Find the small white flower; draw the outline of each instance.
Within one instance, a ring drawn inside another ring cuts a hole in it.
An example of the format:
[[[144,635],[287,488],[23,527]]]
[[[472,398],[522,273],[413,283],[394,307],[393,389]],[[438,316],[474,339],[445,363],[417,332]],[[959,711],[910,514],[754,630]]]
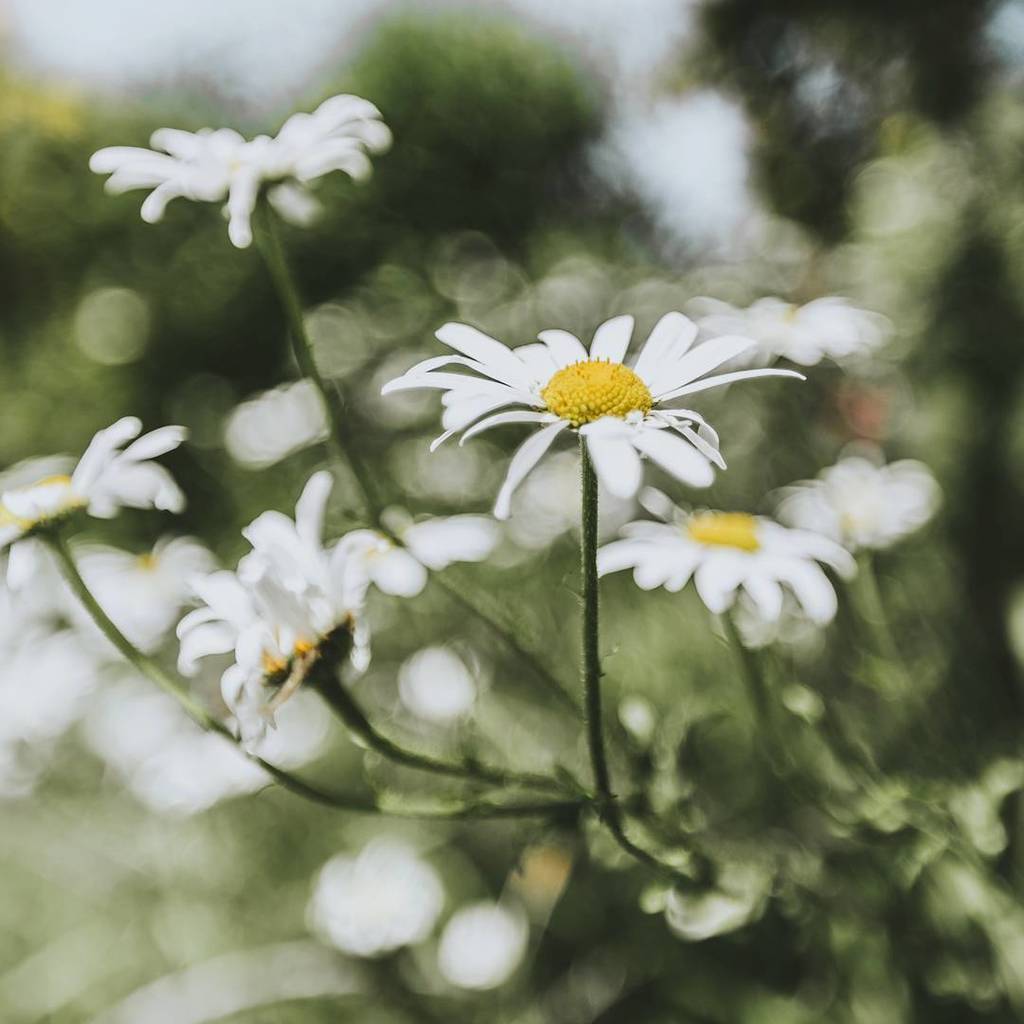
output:
[[[331,859],[321,869],[307,912],[310,927],[343,953],[362,957],[378,957],[424,941],[430,935],[444,906],[445,892],[437,871],[412,848],[400,840],[381,837],[369,842],[356,857],[340,855]]]
[[[438,967],[445,979],[458,987],[471,990],[489,990],[504,984],[517,968],[525,953],[529,934],[526,919],[522,912],[514,907],[484,901],[463,907],[455,913],[447,923],[441,937],[438,950]]]
[[[330,474],[322,470],[311,477],[297,503],[295,521],[279,512],[265,512],[242,532],[254,549],[242,559],[236,572],[220,571],[195,579],[191,586],[204,605],[188,613],[178,625],[180,670],[193,673],[202,657],[233,652],[234,661],[221,676],[222,696],[237,718],[243,741],[249,746],[263,738],[268,725],[274,725],[274,711],[295,692],[319,658],[342,652],[359,672],[369,663],[368,631],[362,616],[366,585],[362,571],[341,541],[326,549],[321,541],[325,508],[332,483]]]
[[[62,521],[80,510],[99,518],[111,518],[123,507],[180,512],[185,504],[184,496],[168,471],[151,460],[178,447],[187,435],[184,427],[166,426],[140,437],[141,421],[134,417],[125,417],[95,435],[72,473],[51,475],[4,491],[0,496],[0,550],[11,545],[8,567],[8,583],[18,587],[35,572],[38,560],[36,545],[25,542],[33,533]]]
[[[166,536],[160,539],[149,552],[134,554],[110,547],[97,545],[85,547],[79,556],[79,566],[85,581],[109,616],[137,647],[149,652],[158,645],[175,622],[181,608],[191,597],[190,581],[196,576],[214,570],[212,554],[194,538]]]
[[[673,508],[670,522],[634,522],[623,529],[624,538],[604,546],[598,553],[598,570],[601,575],[631,567],[637,585],[646,591],[661,586],[672,592],[681,590],[692,577],[702,601],[712,613],[722,614],[732,606],[742,588],[766,621],[776,621],[783,609],[784,586],[790,589],[806,614],[814,623],[825,624],[833,618],[837,608],[836,592],[818,562],[822,562],[843,575],[853,575],[856,565],[847,550],[817,533],[788,529],[766,518],[741,513],[704,511],[690,515]]]
[[[434,441],[433,448],[460,431],[461,442],[499,425],[528,423],[541,426],[515,453],[494,508],[496,518],[508,518],[513,492],[566,428],[582,433],[599,479],[611,494],[628,499],[638,491],[642,477],[641,457],[645,455],[682,482],[703,488],[713,481],[712,463],[724,468],[716,433],[696,411],[667,406],[677,399],[738,380],[762,376],[801,376],[786,370],[747,370],[707,377],[703,376],[754,345],[752,339],[734,336],[718,338],[690,351],[698,327],[684,315],[673,311],[660,319],[631,367],[624,362],[635,322],[631,316],[614,317],[598,327],[588,351],[577,337],[564,330],[541,331],[538,342],[512,349],[470,326],[450,322],[436,331],[437,338],[461,354],[428,358],[384,386],[382,393],[429,388],[443,390],[443,434]],[[469,368],[473,374],[436,371],[450,365]]]
[[[694,300],[694,308],[703,311],[697,320],[701,330],[711,336],[722,334],[741,334],[756,339],[758,348],[748,354],[763,363],[783,358],[804,366],[814,366],[826,357],[838,362],[873,351],[886,340],[891,330],[890,320],[880,314],[854,307],[846,298],[829,296],[799,306],[774,297],[759,299],[747,308],[736,307],[716,299],[704,298]]]
[[[369,529],[352,531],[341,540],[348,556],[361,567],[367,581],[383,592],[394,596],[413,597],[420,593],[426,585],[429,570],[439,571],[456,562],[475,562],[483,560],[491,553],[499,538],[498,527],[488,517],[468,514],[445,517],[437,517],[414,521],[402,510],[390,509],[384,515],[385,524],[400,543],[381,532]]]
[[[940,499],[939,487],[928,467],[917,461],[905,460],[883,465],[880,456],[872,458],[856,455],[842,458],[838,463],[823,470],[815,480],[800,482],[779,491],[779,519],[802,529],[814,531],[841,543],[851,550],[886,548],[924,525],[934,514]]]
[[[317,214],[317,201],[305,188],[309,182],[338,169],[356,180],[364,180],[372,171],[367,153],[383,152],[392,139],[375,106],[357,96],[341,95],[328,99],[311,114],[297,113],[287,120],[276,137],[261,135],[249,141],[232,129],[205,129],[195,132],[161,128],[151,136],[151,149],[135,147],[110,147],[97,151],[90,160],[91,171],[110,175],[105,188],[114,194],[141,188],[154,189],[142,205],[142,218],[151,224],[160,220],[169,201],[177,197],[206,202],[226,202],[230,238],[235,247],[244,248],[252,243],[251,217],[262,188],[268,187],[267,197],[284,218],[300,225],[308,224]]]

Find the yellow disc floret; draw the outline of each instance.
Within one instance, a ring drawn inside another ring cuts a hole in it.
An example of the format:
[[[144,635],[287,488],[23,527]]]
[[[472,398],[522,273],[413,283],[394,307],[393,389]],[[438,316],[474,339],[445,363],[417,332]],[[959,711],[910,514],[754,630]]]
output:
[[[541,396],[549,410],[575,427],[609,416],[624,418],[630,413],[638,411],[643,414],[649,412],[653,404],[651,392],[641,378],[632,370],[619,363],[597,360],[589,360],[569,365],[556,372],[541,392]]]
[[[708,512],[697,514],[690,518],[686,525],[687,535],[694,541],[702,545],[730,547],[750,552],[758,551],[760,544],[755,517],[745,513],[730,513]]]

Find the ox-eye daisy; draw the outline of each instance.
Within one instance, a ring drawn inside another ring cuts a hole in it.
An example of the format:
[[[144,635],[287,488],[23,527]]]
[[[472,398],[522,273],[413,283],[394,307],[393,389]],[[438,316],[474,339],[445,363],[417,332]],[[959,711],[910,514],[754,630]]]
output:
[[[715,431],[693,410],[668,407],[668,403],[719,385],[757,376],[801,376],[789,370],[752,370],[702,376],[755,344],[749,337],[721,337],[690,350],[697,333],[697,325],[677,311],[660,318],[632,366],[624,363],[634,324],[632,316],[617,316],[599,326],[588,351],[576,336],[564,330],[544,330],[538,342],[511,349],[467,324],[447,323],[435,335],[459,354],[428,358],[384,386],[383,393],[432,387],[444,391],[443,433],[433,447],[460,431],[463,441],[502,424],[527,423],[541,426],[515,453],[493,511],[498,518],[507,518],[514,491],[563,431],[572,429],[584,437],[595,471],[608,491],[619,498],[635,495],[642,480],[641,456],[647,456],[676,478],[693,486],[706,487],[713,481],[712,463],[724,468]],[[467,367],[473,374],[437,371],[449,365]],[[510,406],[526,407],[502,412]]]
[[[359,672],[369,660],[368,636],[362,613],[366,586],[361,567],[340,543],[325,548],[322,541],[324,512],[331,485],[330,474],[320,471],[310,479],[297,503],[295,521],[279,512],[265,512],[242,532],[254,549],[242,559],[236,572],[220,571],[196,579],[192,586],[204,605],[188,613],[178,625],[180,670],[192,674],[203,657],[234,652],[234,661],[221,676],[222,696],[238,721],[241,737],[247,743],[258,741],[273,722],[275,710],[296,691],[318,664],[334,670],[346,657]]]
[[[769,519],[744,513],[703,511],[687,515],[656,492],[645,494],[645,504],[663,516],[664,522],[637,521],[623,528],[623,538],[604,546],[598,554],[598,570],[601,575],[631,567],[637,585],[646,591],[661,586],[672,592],[681,590],[692,577],[700,597],[710,611],[720,615],[732,606],[742,588],[766,621],[777,621],[783,607],[783,585],[789,588],[810,620],[823,625],[832,619],[837,609],[836,592],[818,562],[826,564],[844,576],[855,573],[855,562],[843,547],[818,534],[785,528]]]
[[[369,176],[371,168],[367,153],[379,153],[390,145],[391,135],[374,104],[355,96],[339,95],[326,100],[312,114],[298,113],[287,120],[276,137],[261,135],[249,141],[233,129],[205,129],[195,132],[164,128],[152,133],[151,148],[117,146],[100,149],[90,158],[90,170],[110,175],[105,188],[113,194],[144,188],[153,190],[141,206],[142,219],[153,224],[161,219],[168,203],[177,196],[203,202],[226,202],[230,238],[235,247],[246,248],[252,241],[251,219],[261,188],[268,187],[267,197],[282,216],[300,225],[308,222],[317,210],[316,200],[305,188],[310,182],[337,169],[360,181]]]
[[[36,561],[36,545],[27,543],[33,536],[81,511],[98,518],[112,518],[121,507],[150,508],[179,512],[184,506],[184,496],[167,470],[151,460],[178,447],[187,435],[184,427],[165,426],[140,437],[141,421],[134,417],[125,417],[95,435],[72,473],[51,475],[5,490],[0,495],[0,549],[11,546],[7,580],[15,587],[33,574]]]
[[[883,315],[856,307],[843,297],[827,296],[799,305],[774,297],[761,298],[745,309],[710,298],[694,299],[692,311],[699,312],[698,322],[702,331],[710,336],[722,334],[743,334],[756,340],[758,346],[748,353],[748,357],[765,363],[782,357],[804,366],[814,366],[824,358],[840,361],[869,353],[882,344],[891,332],[891,322]]]
[[[886,465],[874,449],[864,449],[871,457],[852,455],[821,471],[815,480],[803,481],[781,490],[778,511],[781,520],[797,527],[817,532],[840,542],[852,551],[885,548],[924,525],[934,513],[939,501],[939,487],[927,466],[914,460],[902,460]]]

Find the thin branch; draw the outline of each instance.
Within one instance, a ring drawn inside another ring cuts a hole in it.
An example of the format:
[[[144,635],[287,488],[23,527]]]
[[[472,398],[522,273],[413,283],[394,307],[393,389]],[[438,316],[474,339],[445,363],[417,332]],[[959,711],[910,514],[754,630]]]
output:
[[[336,679],[332,673],[324,671],[318,673],[313,671],[310,682],[336,713],[351,733],[364,745],[397,764],[443,776],[501,787],[524,787],[565,795],[566,789],[557,780],[541,774],[520,772],[493,767],[473,762],[452,763],[407,749],[381,734],[369,720],[347,688]]]

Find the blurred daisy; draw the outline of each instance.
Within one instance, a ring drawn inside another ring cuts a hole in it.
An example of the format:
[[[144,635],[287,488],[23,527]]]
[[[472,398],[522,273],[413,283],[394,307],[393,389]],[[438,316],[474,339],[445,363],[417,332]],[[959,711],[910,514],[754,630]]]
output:
[[[477,683],[474,673],[461,657],[448,647],[432,646],[422,649],[407,659],[399,669],[398,678],[399,695],[402,703],[410,712],[423,720],[438,724],[449,724],[471,714],[477,696]]]
[[[692,577],[702,601],[712,613],[721,614],[731,608],[742,589],[766,621],[777,621],[783,609],[784,585],[791,591],[809,619],[820,625],[832,620],[838,606],[834,588],[818,563],[824,563],[846,577],[855,573],[855,563],[846,549],[816,533],[785,528],[766,518],[741,513],[705,511],[687,515],[656,493],[644,496],[647,506],[661,511],[666,522],[637,521],[623,528],[624,538],[602,547],[597,555],[600,575],[631,568],[637,585],[646,591],[661,586],[672,592],[681,590]]]
[[[519,965],[525,952],[529,933],[525,916],[518,908],[484,901],[463,907],[455,913],[445,926],[438,948],[438,966],[443,977],[453,985],[470,990],[488,990],[498,987],[508,980]]]
[[[190,581],[197,575],[211,572],[215,566],[210,551],[193,538],[168,536],[160,539],[151,550],[136,554],[105,546],[88,546],[80,552],[79,566],[86,583],[120,630],[138,647],[146,651],[152,651],[175,624],[180,610],[191,598]]]
[[[801,529],[814,531],[841,543],[850,550],[886,548],[924,525],[934,514],[940,499],[939,487],[928,467],[917,461],[905,460],[883,465],[880,454],[873,458],[857,455],[844,457],[836,464],[823,470],[816,479],[797,483],[779,491],[778,517],[783,521]]]
[[[648,457],[673,476],[692,486],[708,486],[713,480],[712,463],[724,468],[716,433],[696,411],[667,407],[667,403],[713,387],[757,376],[801,376],[785,370],[747,370],[707,377],[703,376],[755,344],[747,337],[719,337],[690,352],[698,327],[681,313],[668,313],[657,323],[632,367],[624,364],[634,325],[632,316],[617,316],[596,330],[589,352],[575,336],[564,330],[541,331],[539,342],[512,349],[470,326],[450,322],[436,331],[437,338],[461,354],[426,359],[383,387],[383,393],[428,388],[443,390],[443,434],[434,441],[433,448],[460,431],[463,441],[502,424],[534,424],[540,428],[515,452],[494,509],[496,518],[508,518],[513,492],[565,429],[581,433],[600,481],[612,495],[628,499],[638,491],[642,477],[641,456]],[[474,374],[436,372],[449,364],[469,368]],[[510,406],[527,407],[498,412]]]
[[[700,329],[711,337],[723,334],[740,334],[755,339],[758,348],[747,354],[763,363],[783,358],[804,366],[814,366],[826,357],[838,361],[871,352],[885,341],[892,329],[889,320],[880,314],[857,308],[841,297],[823,297],[800,306],[777,298],[761,298],[745,309],[715,299],[703,298],[695,300],[694,307],[702,312],[698,319]]]
[[[341,95],[328,99],[311,114],[297,113],[287,120],[276,137],[261,135],[249,141],[232,129],[203,129],[195,133],[176,129],[160,129],[151,136],[151,149],[135,147],[111,147],[99,150],[90,158],[90,170],[110,175],[105,188],[114,194],[142,188],[154,189],[142,205],[142,218],[151,224],[160,220],[169,201],[178,197],[207,202],[226,202],[230,239],[236,247],[245,248],[252,243],[251,217],[261,190],[266,186],[268,199],[285,219],[300,225],[308,224],[318,213],[318,204],[306,188],[309,182],[338,169],[358,181],[367,178],[372,170],[367,153],[382,152],[392,139],[375,106],[357,96]]]
[[[356,857],[339,855],[327,862],[320,871],[307,911],[310,927],[332,945],[346,954],[363,957],[378,957],[424,941],[430,935],[444,906],[445,894],[441,880],[434,868],[410,846],[397,839],[380,837],[370,841]]]
[[[499,528],[489,517],[474,515],[430,518],[414,522],[403,510],[391,509],[384,513],[385,524],[400,543],[380,532],[368,529],[349,532],[341,541],[348,556],[360,565],[367,580],[383,592],[394,596],[411,597],[420,593],[426,585],[429,570],[439,571],[456,562],[476,562],[485,559],[493,550],[499,538]]]
[[[187,435],[184,427],[166,426],[140,437],[141,421],[134,417],[125,417],[95,435],[71,474],[50,475],[0,492],[0,550],[9,545],[8,582],[16,587],[35,573],[38,562],[37,545],[25,543],[33,534],[58,524],[80,510],[99,518],[112,518],[121,507],[150,508],[179,512],[185,506],[184,496],[166,469],[154,463],[153,459],[178,447]]]
[[[332,669],[347,659],[360,672],[369,661],[369,637],[362,613],[366,587],[363,571],[341,542],[325,549],[321,540],[325,507],[332,484],[330,474],[322,470],[311,477],[298,501],[294,521],[280,512],[265,512],[242,532],[253,548],[241,561],[236,572],[218,571],[193,580],[192,589],[205,604],[185,615],[176,629],[180,642],[179,667],[183,673],[192,674],[203,657],[234,652],[234,660],[221,677],[222,696],[236,718],[243,741],[249,746],[263,738],[277,708],[293,695],[319,662]]]

